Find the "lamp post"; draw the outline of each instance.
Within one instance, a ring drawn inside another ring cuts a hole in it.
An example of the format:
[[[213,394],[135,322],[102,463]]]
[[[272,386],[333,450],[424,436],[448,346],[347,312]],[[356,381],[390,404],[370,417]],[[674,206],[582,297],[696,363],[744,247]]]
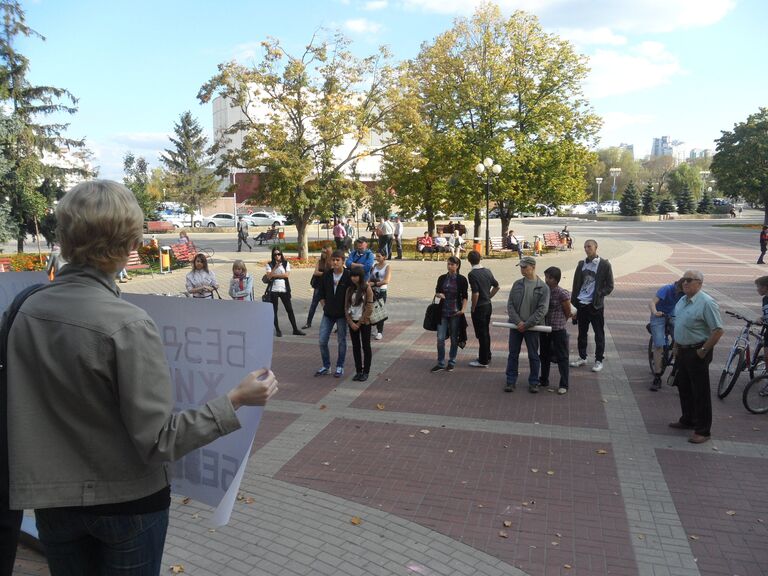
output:
[[[485,233],[485,257],[489,255],[490,238],[489,225],[489,207],[490,189],[491,181],[501,172],[502,168],[499,164],[495,164],[491,157],[486,157],[482,163],[478,163],[475,167],[475,171],[480,179],[484,180],[485,188],[486,209],[485,218],[486,222]]]
[[[616,179],[621,173],[621,168],[610,168],[609,172],[613,179],[613,183],[611,188],[612,198],[612,212],[615,210],[614,205],[615,200],[616,184]]]
[[[600,200],[600,186],[603,180],[603,178],[599,177],[595,177],[595,181],[597,185],[597,198],[598,210],[599,212]]]
[[[702,179],[702,195],[705,190],[706,192],[707,184],[707,179],[710,175],[711,172],[708,170],[700,170],[700,175]]]

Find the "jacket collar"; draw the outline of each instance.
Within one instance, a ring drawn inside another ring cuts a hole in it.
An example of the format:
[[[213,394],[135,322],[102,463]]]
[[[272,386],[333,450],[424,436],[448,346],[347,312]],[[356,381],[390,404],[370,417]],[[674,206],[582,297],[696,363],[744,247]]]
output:
[[[60,271],[53,283],[79,283],[99,287],[103,287],[119,297],[121,293],[112,276],[99,269],[88,266],[79,267],[73,264],[68,264]]]

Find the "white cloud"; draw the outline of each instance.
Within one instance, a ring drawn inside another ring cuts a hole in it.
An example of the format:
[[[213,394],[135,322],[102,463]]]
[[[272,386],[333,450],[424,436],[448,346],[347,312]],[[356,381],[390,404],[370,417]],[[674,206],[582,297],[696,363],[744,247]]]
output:
[[[600,27],[591,29],[581,29],[565,28],[556,31],[556,34],[562,38],[568,40],[577,46],[600,45],[613,45],[617,46],[627,44],[627,37],[616,34],[607,27]]]
[[[358,19],[351,19],[344,22],[344,27],[353,32],[375,34],[381,30],[381,25],[375,22],[362,18]]]
[[[365,3],[364,9],[370,11],[382,10],[388,7],[388,0],[370,0]]]
[[[630,93],[655,87],[668,83],[670,79],[684,72],[676,56],[667,51],[663,44],[656,42],[644,42],[625,51],[609,50],[602,49],[595,52],[590,58],[591,72],[586,83],[585,92],[590,98],[599,98]]]
[[[238,62],[247,64],[256,60],[262,49],[260,42],[247,42],[236,45],[233,49],[233,58]]]
[[[121,133],[102,139],[88,139],[87,144],[94,156],[93,164],[99,167],[99,177],[120,181],[123,177],[123,159],[126,153],[130,151],[136,156],[144,157],[147,161],[151,168],[159,165],[159,158],[165,149],[171,146],[168,133],[138,132],[136,133]]]

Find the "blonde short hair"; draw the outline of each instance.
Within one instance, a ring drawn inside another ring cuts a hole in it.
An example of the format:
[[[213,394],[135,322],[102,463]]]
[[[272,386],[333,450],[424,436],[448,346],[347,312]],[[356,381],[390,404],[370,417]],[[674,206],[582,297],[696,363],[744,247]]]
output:
[[[57,237],[60,241],[62,256],[71,263],[79,266],[88,265],[102,269],[118,264],[140,245],[143,237],[143,214],[132,192],[121,184],[108,180],[92,180],[75,185],[58,204],[56,212],[57,220]]]
[[[245,273],[247,273],[247,269],[246,265],[243,260],[239,259],[235,259],[237,260],[234,260],[232,266],[233,272],[236,267],[240,269]]]

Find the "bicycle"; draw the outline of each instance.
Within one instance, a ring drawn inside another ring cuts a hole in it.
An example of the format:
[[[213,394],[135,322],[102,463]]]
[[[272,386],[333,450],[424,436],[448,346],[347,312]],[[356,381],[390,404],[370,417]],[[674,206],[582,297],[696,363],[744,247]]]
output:
[[[754,414],[763,414],[768,412],[768,374],[764,373],[752,379],[746,386],[743,392],[742,400],[745,407],[748,411]]]
[[[662,356],[661,371],[658,376],[663,377],[667,367],[671,367],[672,369],[668,378],[668,384],[672,385],[673,380],[676,373],[675,368],[675,359],[673,353],[674,342],[673,327],[673,323],[670,316],[665,314],[664,344],[662,348]],[[652,375],[656,376],[654,358],[654,352],[653,337],[651,336],[648,342],[648,358],[650,370]],[[650,322],[646,326],[647,331],[651,334]],[[654,385],[653,390],[660,389]]]
[[[755,372],[759,373],[766,371],[763,359],[763,337],[753,332],[751,328],[756,322],[733,312],[725,311],[728,315],[745,322],[745,326],[736,338],[732,347],[718,383],[717,394],[719,399],[724,399],[732,390],[742,372],[747,369],[752,380],[755,376]],[[753,353],[750,349],[750,337],[756,340]]]

